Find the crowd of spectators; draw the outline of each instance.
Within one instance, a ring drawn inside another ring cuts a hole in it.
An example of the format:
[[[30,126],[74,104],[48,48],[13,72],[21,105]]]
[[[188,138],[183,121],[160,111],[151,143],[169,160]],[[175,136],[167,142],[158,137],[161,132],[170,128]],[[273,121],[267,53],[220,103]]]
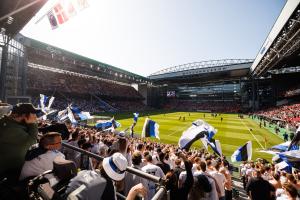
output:
[[[139,111],[151,110],[151,108],[146,106],[145,105],[142,101],[135,101],[117,100],[108,100],[107,102],[112,106],[117,109],[123,111]]]
[[[208,153],[205,149],[193,150],[182,150],[177,145],[160,143],[149,139],[127,136],[122,132],[102,132],[92,127],[75,127],[70,124],[50,124],[58,127],[56,131],[47,132],[49,126],[47,121],[37,121],[36,115],[38,111],[30,104],[17,104],[10,115],[6,115],[0,119],[0,153],[4,156],[0,165],[0,189],[8,188],[10,184],[17,184],[18,191],[15,187],[10,187],[10,195],[22,195],[20,187],[26,187],[26,183],[34,177],[45,171],[53,169],[59,159],[58,163],[71,162],[76,170],[72,170],[72,176],[67,184],[66,193],[72,195],[72,183],[79,178],[83,183],[88,176],[88,180],[101,179],[106,181],[93,194],[85,193],[85,195],[93,196],[99,199],[116,199],[116,192],[123,194],[129,199],[135,199],[138,194],[146,199],[151,199],[157,190],[158,185],[149,180],[125,171],[128,165],[143,172],[162,178],[165,182],[166,189],[170,194],[170,199],[179,199],[200,200],[209,199],[213,200],[226,199],[232,199],[233,186],[231,169],[226,157]],[[280,165],[269,164],[259,159],[255,162],[243,163],[240,167],[240,175],[243,181],[245,190],[251,199],[293,199],[297,199],[297,192],[300,188],[300,173],[295,171],[292,175],[280,169]],[[103,161],[97,160],[77,151],[61,146],[62,140],[71,145],[103,157]],[[48,177],[49,184],[57,183],[60,179],[55,174]],[[3,190],[0,197],[6,194],[7,190]],[[76,176],[78,170],[80,171]]]
[[[278,119],[292,127],[297,127],[297,125],[300,121],[300,103],[296,103],[291,105],[286,105],[275,107],[270,108],[265,110],[262,110],[254,114],[259,115],[266,117],[270,119]]]
[[[92,113],[97,113],[105,111],[125,111],[136,110],[142,111],[148,109],[150,109],[142,103],[143,98],[133,87],[112,82],[108,82],[94,78],[82,76],[72,73],[60,72],[53,70],[29,67],[28,72],[28,92],[33,98],[33,102],[39,103],[39,94],[44,94],[57,96],[53,104],[53,108],[61,110],[66,108],[69,103],[76,105],[85,111],[88,111]],[[35,75],[39,73],[39,77]]]
[[[50,67],[43,69],[42,67],[36,68],[32,67],[28,67],[27,76],[27,86],[29,91],[49,92],[54,91],[60,92],[66,94],[85,95],[92,94],[102,97],[118,97],[130,99],[143,99],[141,95],[132,87],[128,85],[124,84],[120,84],[116,82],[110,81],[105,81],[102,79],[97,79],[96,77],[92,77],[77,73],[49,68]]]
[[[220,102],[214,101],[216,102],[201,102],[189,100],[186,100],[172,99],[166,104],[165,104],[164,108],[167,109],[179,110],[190,111],[204,110],[214,112],[221,112],[232,113],[236,113],[240,111],[240,106],[238,103],[230,101],[229,102],[225,101]]]
[[[298,199],[298,192],[300,189],[300,171],[294,171],[294,173],[287,173],[287,171],[281,169],[280,165],[276,165],[268,163],[265,163],[263,159],[258,159],[257,162],[249,161],[251,162],[243,162],[240,166],[240,175],[242,179],[244,188],[251,199],[273,199],[284,200],[289,199],[293,200]]]

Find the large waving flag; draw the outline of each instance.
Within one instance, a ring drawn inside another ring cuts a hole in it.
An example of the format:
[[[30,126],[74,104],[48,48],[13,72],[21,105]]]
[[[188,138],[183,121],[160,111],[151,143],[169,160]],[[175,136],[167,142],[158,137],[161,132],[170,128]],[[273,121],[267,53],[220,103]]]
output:
[[[41,110],[45,113],[49,112],[53,103],[53,102],[55,98],[56,97],[51,96],[53,97],[50,98],[47,96],[43,94],[40,94],[40,104]]]
[[[159,126],[155,121],[151,120],[148,118],[146,118],[145,121],[142,132],[142,137],[141,135],[142,139],[144,137],[157,137],[155,138],[160,139],[159,136]]]
[[[209,140],[205,135],[203,139],[202,137],[201,140],[203,144],[203,145],[207,150],[209,145],[211,148],[217,155],[222,156],[222,152],[221,145],[219,140],[211,139]]]
[[[207,139],[209,142],[216,133],[218,131],[213,127],[204,121],[202,120],[197,120],[192,123],[192,125],[185,131],[184,131],[180,139],[179,138],[179,143],[178,143],[180,148],[183,149],[189,150],[189,149],[194,142],[202,138],[207,138]]]
[[[66,109],[63,110],[58,112],[57,117],[58,120],[62,122],[66,121],[68,119],[70,120],[72,124],[77,124],[77,121],[81,121],[94,118],[91,116],[89,112],[86,112],[82,111],[76,106],[69,105]]]
[[[293,150],[284,152],[278,154],[280,159],[284,161],[289,165],[297,169],[300,169],[300,150]]]
[[[57,110],[51,109],[51,107],[55,98],[55,97],[51,96],[53,97],[50,98],[47,96],[43,94],[40,94],[40,102],[39,106],[44,114],[41,118],[44,120],[48,119],[47,118],[47,115],[57,112]]]
[[[110,120],[98,121],[95,126],[97,128],[104,130],[114,130],[116,128],[121,127],[121,124],[118,122],[113,118]]]
[[[219,140],[216,140],[212,139],[212,140],[207,142],[207,143],[217,155],[222,156],[222,152],[221,145]]]
[[[85,112],[80,110],[77,106],[69,106],[72,111],[74,116],[80,120],[85,120],[94,118],[90,115],[90,113],[89,112]]]
[[[268,153],[269,154],[276,155],[282,152],[288,151],[288,149],[291,143],[292,142],[289,141],[273,146],[270,148],[266,150],[261,150],[260,152]],[[291,145],[291,149],[289,150],[299,150],[299,146],[297,145]]]
[[[59,111],[57,115],[57,120],[63,122],[67,119],[68,119],[68,108],[65,109],[60,111]]]
[[[67,115],[72,124],[77,124],[77,120],[76,120],[74,115],[69,105],[67,108]]]
[[[231,161],[233,162],[244,161],[250,161],[252,157],[252,142],[250,141],[249,140],[246,144],[240,147],[235,151],[231,157]]]

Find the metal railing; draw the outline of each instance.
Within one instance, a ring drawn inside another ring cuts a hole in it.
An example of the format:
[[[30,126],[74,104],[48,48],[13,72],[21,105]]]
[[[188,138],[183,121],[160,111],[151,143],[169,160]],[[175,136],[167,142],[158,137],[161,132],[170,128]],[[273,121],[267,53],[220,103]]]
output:
[[[137,169],[131,167],[127,167],[126,170],[128,172],[134,174],[151,181],[158,185],[159,189],[158,190],[153,197],[152,200],[157,200],[162,199],[163,196],[165,196],[165,194],[168,194],[165,187],[165,180],[161,178],[147,173]],[[74,146],[64,142],[62,142],[62,146],[76,151],[82,153],[99,161],[102,161],[104,158],[98,155]],[[125,196],[119,193],[117,193],[117,196],[123,198],[125,198]]]

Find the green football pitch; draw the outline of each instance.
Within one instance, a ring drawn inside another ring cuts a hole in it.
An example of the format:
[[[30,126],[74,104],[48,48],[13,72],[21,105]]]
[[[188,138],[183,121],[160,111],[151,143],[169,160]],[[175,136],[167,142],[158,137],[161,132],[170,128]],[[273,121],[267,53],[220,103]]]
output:
[[[191,126],[192,122],[201,118],[218,130],[214,138],[220,141],[223,153],[228,159],[236,149],[250,140],[252,141],[253,153],[252,160],[259,158],[264,158],[270,161],[273,156],[268,154],[259,152],[261,150],[283,142],[281,138],[268,130],[264,128],[260,128],[258,123],[244,115],[244,119],[240,119],[237,114],[221,114],[216,117],[212,117],[210,113],[190,112],[175,112],[161,113],[154,112],[150,113],[140,113],[137,124],[134,130],[136,134],[141,134],[146,115],[159,124],[160,142],[164,143],[171,144],[178,144],[178,141],[184,130]],[[133,113],[124,113],[122,114],[116,114],[115,119],[122,124],[117,130],[121,131],[131,126],[133,122]],[[194,148],[198,149],[203,147],[201,141],[198,141],[193,144],[192,149]],[[156,138],[151,140],[159,142]],[[185,121],[183,121],[182,117],[185,117]],[[181,115],[181,120],[178,119]],[[221,116],[223,120],[221,123]]]

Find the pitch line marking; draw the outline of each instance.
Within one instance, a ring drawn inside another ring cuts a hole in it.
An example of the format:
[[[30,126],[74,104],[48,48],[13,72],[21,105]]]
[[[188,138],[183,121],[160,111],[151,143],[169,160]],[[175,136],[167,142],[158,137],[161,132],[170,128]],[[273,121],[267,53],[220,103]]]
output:
[[[264,149],[263,145],[259,142],[255,135],[251,132],[249,128],[242,120],[241,118],[240,120],[243,124],[248,130],[257,142],[261,147],[263,149]]]

